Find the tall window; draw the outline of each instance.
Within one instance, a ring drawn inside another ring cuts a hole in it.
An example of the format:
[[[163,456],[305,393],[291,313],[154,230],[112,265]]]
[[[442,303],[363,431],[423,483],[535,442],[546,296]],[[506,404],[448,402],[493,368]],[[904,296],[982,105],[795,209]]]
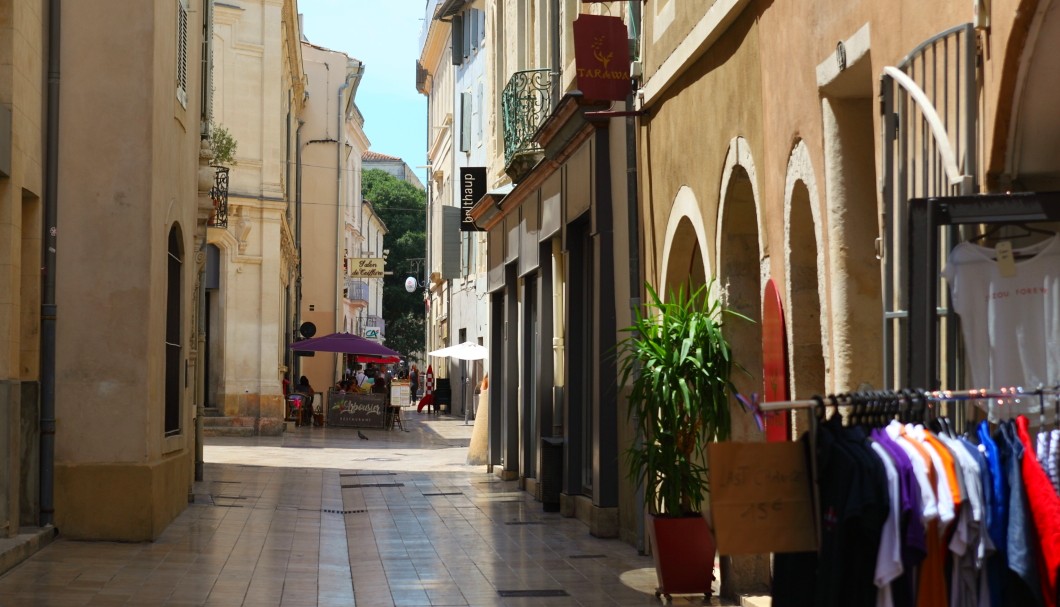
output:
[[[180,405],[184,388],[181,383],[183,362],[181,336],[181,326],[183,293],[182,292],[182,261],[183,249],[180,228],[175,224],[170,230],[168,242],[165,348],[165,393],[164,430],[166,436],[180,434]]]
[[[212,16],[213,0],[202,0],[202,39],[201,43],[202,63],[200,87],[201,104],[200,113],[203,126],[203,136],[208,135],[207,131],[212,115],[211,99],[212,85]],[[186,52],[185,54],[185,69],[186,67]],[[185,14],[185,26],[186,24],[186,11]],[[186,39],[184,47],[186,50]]]
[[[188,63],[187,50],[188,20],[188,8],[185,0],[177,0],[176,56],[177,60],[176,73],[177,97],[183,107],[187,108],[187,69]]]

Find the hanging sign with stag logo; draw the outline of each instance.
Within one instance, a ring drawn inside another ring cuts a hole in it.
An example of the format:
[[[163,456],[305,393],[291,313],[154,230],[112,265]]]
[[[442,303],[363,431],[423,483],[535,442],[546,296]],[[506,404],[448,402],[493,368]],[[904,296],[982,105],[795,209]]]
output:
[[[586,100],[625,100],[630,90],[630,78],[627,33],[626,27],[621,18],[586,14],[580,14],[573,24],[578,87]]]

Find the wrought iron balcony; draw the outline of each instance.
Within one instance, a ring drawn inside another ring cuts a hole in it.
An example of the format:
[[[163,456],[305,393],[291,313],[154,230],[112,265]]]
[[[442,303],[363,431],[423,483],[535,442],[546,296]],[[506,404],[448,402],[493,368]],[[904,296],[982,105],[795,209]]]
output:
[[[505,86],[502,96],[502,114],[504,130],[504,150],[506,170],[514,165],[527,164],[527,170],[537,163],[543,153],[541,149],[532,139],[534,134],[551,112],[551,83],[552,78],[550,69],[516,71]]]
[[[208,226],[213,227],[226,228],[228,217],[228,200],[229,168],[222,166],[215,166],[215,180],[214,187],[209,190],[213,205],[208,221]]]
[[[352,301],[367,302],[369,298],[369,285],[366,281],[349,278],[345,280],[345,298]]]

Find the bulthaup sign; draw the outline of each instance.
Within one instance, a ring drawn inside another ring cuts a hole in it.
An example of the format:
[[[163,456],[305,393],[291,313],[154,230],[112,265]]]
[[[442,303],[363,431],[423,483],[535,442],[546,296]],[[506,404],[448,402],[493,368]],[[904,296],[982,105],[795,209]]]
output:
[[[461,231],[480,231],[471,218],[470,211],[486,193],[486,167],[460,167],[460,181]]]

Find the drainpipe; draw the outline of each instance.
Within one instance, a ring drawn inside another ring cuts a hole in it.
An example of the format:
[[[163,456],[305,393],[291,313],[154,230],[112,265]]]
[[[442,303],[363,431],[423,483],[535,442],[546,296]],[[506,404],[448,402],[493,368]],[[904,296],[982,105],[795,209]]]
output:
[[[335,249],[337,254],[341,252],[345,255],[342,240],[344,229],[342,220],[343,198],[343,155],[345,138],[343,129],[345,113],[344,105],[345,91],[350,85],[351,72],[347,72],[346,79],[338,88],[337,95],[337,112],[336,153],[336,220]],[[339,288],[340,274],[343,264],[339,263],[333,272],[334,280],[333,294],[337,301],[341,292]],[[334,326],[338,328],[341,311],[341,303],[336,308],[334,322]],[[333,367],[333,376],[336,371]]]
[[[197,318],[196,342],[197,362],[195,372],[194,390],[193,401],[197,401],[196,405],[195,426],[195,454],[194,481],[204,481],[204,454],[203,449],[204,433],[203,429],[205,410],[205,367],[203,363],[205,355],[205,332],[206,288],[205,282],[206,274],[206,261],[199,270],[197,302],[198,309]],[[207,251],[208,244],[204,238],[200,251],[205,259],[208,258]]]
[[[343,245],[344,226],[343,215],[343,180],[344,172],[343,156],[345,145],[344,125],[346,116],[345,106],[346,90],[349,89],[349,96],[352,101],[364,69],[363,62],[356,62],[356,68],[353,61],[348,61],[345,81],[338,87],[337,96],[336,166],[336,220],[335,249],[337,253],[346,251]],[[338,300],[342,264],[338,263],[334,273],[334,295]],[[341,324],[342,304],[336,306],[334,325],[337,331]],[[340,356],[335,358],[336,364],[342,360]],[[336,371],[333,367],[333,380]]]
[[[299,120],[296,130],[296,149],[295,220],[294,238],[297,257],[296,262],[294,320],[294,330],[297,331],[301,324],[302,278],[302,242],[301,238],[302,228],[302,154],[303,148],[301,130],[305,123],[303,120]],[[301,357],[293,353],[292,360],[292,382],[296,381],[301,375]]]
[[[45,197],[42,241],[43,275],[41,314],[41,370],[40,437],[40,527],[54,524],[54,461],[56,422],[55,417],[56,337],[57,304],[56,299],[57,203],[57,184],[59,124],[60,60],[60,0],[48,0],[48,62],[46,120]]]
[[[560,86],[561,88],[560,78],[562,61],[561,56],[560,41],[564,40],[560,15],[560,0],[551,0],[551,8],[550,6],[552,35],[551,40],[551,72],[550,76],[552,85],[551,90],[552,99],[551,107],[555,108],[561,97]]]
[[[639,259],[639,233],[637,152],[636,139],[636,115],[628,114],[625,118],[626,133],[627,215],[628,243],[629,254],[630,308],[635,319],[641,304],[640,295],[643,281],[641,277]],[[644,485],[638,482],[635,493],[635,507],[637,531],[637,548],[640,553],[645,553],[645,545]],[[641,5],[637,2],[630,2],[630,22],[637,25],[638,36],[641,29]],[[634,106],[634,85],[631,90],[626,99],[626,111],[632,110]],[[643,437],[637,437],[637,447],[643,442]],[[634,426],[639,428],[639,419],[633,419]]]

